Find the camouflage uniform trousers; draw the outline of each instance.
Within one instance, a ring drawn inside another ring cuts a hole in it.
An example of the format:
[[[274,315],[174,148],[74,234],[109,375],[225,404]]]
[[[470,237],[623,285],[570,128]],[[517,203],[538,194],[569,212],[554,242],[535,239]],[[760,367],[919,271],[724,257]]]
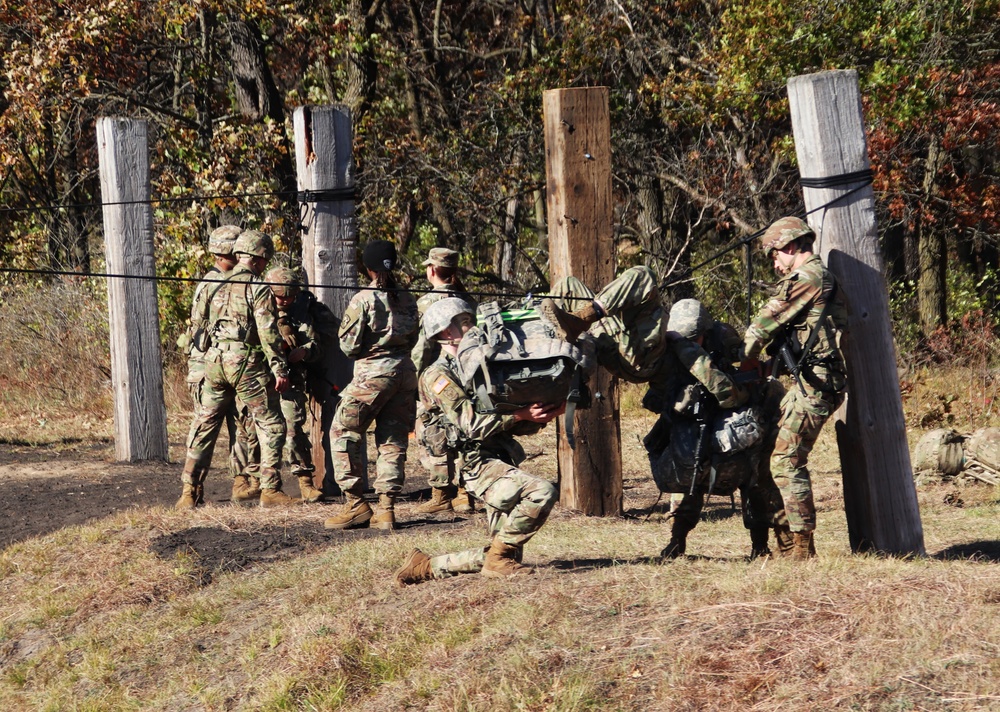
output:
[[[477,478],[467,477],[466,488],[483,502],[486,508],[488,526],[492,536],[507,544],[520,548],[540,529],[547,519],[558,497],[556,487],[548,481],[527,473],[500,460],[488,460],[478,468]],[[463,573],[476,573],[482,569],[488,547],[480,547],[432,557],[430,563],[433,578],[444,578]]]
[[[330,431],[331,453],[335,478],[342,491],[361,495],[366,487],[367,475],[364,469],[361,449],[364,434],[372,422],[376,422],[375,439],[378,450],[375,491],[380,494],[395,494],[401,491],[405,477],[405,466],[409,434],[415,427],[417,378],[412,362],[407,359],[387,372],[365,374],[360,362],[355,362],[355,377],[342,392]]]
[[[246,431],[246,409],[237,402],[225,415],[225,420],[230,446],[229,471],[230,476],[235,477],[246,473],[250,460],[250,453]],[[199,417],[201,405],[201,398],[204,382],[204,371],[203,367],[197,371],[198,380],[192,381],[193,370],[189,373],[188,387],[193,401],[195,417]]]
[[[658,286],[653,272],[648,267],[638,266],[627,270],[609,284],[597,295],[575,277],[567,277],[554,284],[551,293],[559,307],[573,312],[583,307],[586,299],[596,299],[608,314],[591,326],[589,332],[596,340],[598,362],[613,374],[631,382],[644,383],[651,380],[662,365],[666,348],[666,314],[661,304]]]
[[[199,469],[207,469],[210,465],[216,441],[223,422],[238,398],[248,410],[252,418],[260,447],[260,478],[262,488],[276,488],[280,482],[279,471],[286,432],[284,420],[281,415],[278,395],[273,386],[273,379],[260,351],[237,346],[224,350],[210,349],[206,364],[205,381],[202,388],[199,409],[190,431],[187,446],[187,457],[195,462]],[[188,482],[189,476],[186,472],[181,480]]]
[[[285,460],[289,465],[291,474],[296,477],[300,475],[311,475],[315,470],[312,457],[312,447],[309,435],[306,431],[306,425],[308,413],[308,397],[303,388],[293,386],[280,395],[280,408],[286,425]]]
[[[825,422],[844,400],[843,392],[826,394],[810,388],[808,396],[803,395],[798,388],[790,388],[781,403],[781,413],[775,445],[769,462],[774,482],[780,490],[789,526],[793,532],[810,532],[815,530],[816,515],[810,477],[807,467],[809,455]]]

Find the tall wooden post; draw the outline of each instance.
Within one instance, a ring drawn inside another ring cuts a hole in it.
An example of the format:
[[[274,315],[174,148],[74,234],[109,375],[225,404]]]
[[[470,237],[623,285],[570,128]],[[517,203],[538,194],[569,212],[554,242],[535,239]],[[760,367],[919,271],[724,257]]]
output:
[[[340,320],[357,288],[357,230],[354,199],[355,175],[353,156],[353,131],[350,110],[343,106],[306,106],[295,109],[294,122],[298,186],[303,204],[302,227],[303,263],[310,285],[314,285],[316,297]],[[327,495],[340,493],[332,477],[332,465],[329,453],[329,431],[337,401],[336,393],[313,403],[313,412],[321,415],[313,420],[311,437],[316,468],[314,479]],[[350,382],[354,365],[339,349],[329,363],[327,381],[340,390]]]
[[[837,278],[850,305],[850,330],[843,343],[848,370],[848,401],[837,414],[836,427],[843,472],[845,506],[852,550],[908,555],[924,553],[924,542],[905,429],[883,267],[876,234],[873,190],[864,172],[870,169],[856,71],[821,72],[789,79],[788,90],[797,157],[804,184],[816,184],[819,178],[825,187],[802,187],[809,221],[817,236],[816,248]]]
[[[547,201],[550,279],[554,282],[571,274],[597,292],[615,277],[616,259],[613,235],[609,94],[607,87],[548,90],[543,96],[547,175]],[[618,383],[605,369],[598,369],[590,384],[594,396],[592,408],[577,411],[575,418],[576,448],[572,449],[560,429],[558,437],[558,460],[562,505],[589,515],[620,515],[622,511],[622,482]]]
[[[119,461],[168,460],[169,456],[162,374],[162,361],[155,276],[153,216],[150,201],[149,163],[146,121],[100,117],[96,125],[103,210],[107,272],[113,275],[126,275],[130,278],[108,278],[108,291],[112,382],[114,394],[115,456]]]

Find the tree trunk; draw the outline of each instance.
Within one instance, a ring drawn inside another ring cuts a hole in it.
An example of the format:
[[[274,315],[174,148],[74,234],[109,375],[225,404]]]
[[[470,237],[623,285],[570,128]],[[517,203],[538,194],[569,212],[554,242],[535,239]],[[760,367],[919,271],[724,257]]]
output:
[[[369,109],[375,93],[377,74],[377,65],[369,38],[375,33],[377,13],[381,3],[373,0],[350,0],[348,8],[350,19],[352,36],[355,40],[351,45],[363,47],[360,51],[349,51],[346,63],[347,84],[343,99],[350,109],[356,123],[360,124],[361,118]]]
[[[228,28],[231,40],[231,60],[236,96],[241,114],[250,119],[259,120],[268,117],[278,122],[284,122],[284,114],[281,98],[266,60],[264,43],[259,29],[255,23],[248,21],[237,20],[228,22]]]
[[[923,187],[924,198],[917,224],[917,239],[919,266],[919,278],[917,288],[919,317],[922,332],[925,336],[946,323],[946,284],[945,280],[946,242],[943,233],[934,225],[925,220],[923,216],[923,209],[933,199],[936,192],[935,181],[942,156],[939,138],[935,135],[931,137],[925,168]]]

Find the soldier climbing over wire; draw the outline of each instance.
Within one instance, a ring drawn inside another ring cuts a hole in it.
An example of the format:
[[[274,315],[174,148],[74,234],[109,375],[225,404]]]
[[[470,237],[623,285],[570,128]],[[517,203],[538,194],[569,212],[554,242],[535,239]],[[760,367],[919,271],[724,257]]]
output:
[[[759,356],[769,345],[774,350],[784,350],[783,360],[792,372],[795,383],[782,400],[778,432],[771,462],[773,477],[781,492],[794,542],[792,558],[802,560],[815,556],[814,536],[816,513],[808,467],[808,457],[825,422],[844,400],[847,385],[845,365],[838,339],[847,328],[847,308],[835,278],[813,251],[815,233],[802,219],[787,216],[772,223],[761,237],[761,246],[782,278],[775,285],[770,299],[753,319],[744,336],[745,366],[759,366]]]
[[[232,248],[239,260],[221,288],[212,295],[207,322],[207,341],[205,381],[201,396],[199,411],[192,425],[188,440],[186,461],[182,475],[183,491],[176,505],[177,509],[192,509],[203,502],[203,483],[210,467],[213,451],[223,420],[237,397],[244,403],[252,415],[260,447],[260,504],[264,507],[284,506],[299,503],[283,493],[280,472],[281,454],[285,437],[285,424],[280,412],[278,394],[288,388],[288,364],[282,347],[283,342],[277,328],[277,312],[272,292],[257,279],[274,253],[272,238],[257,230],[247,230],[240,235]]]
[[[475,314],[464,300],[452,297],[438,301],[426,311],[422,328],[426,337],[437,340],[441,346],[441,356],[420,378],[421,397],[433,417],[424,431],[424,441],[432,451],[444,446],[460,449],[463,457],[462,475],[468,489],[485,504],[492,541],[488,546],[432,557],[415,548],[395,576],[398,584],[408,585],[464,573],[479,573],[488,577],[507,577],[533,573],[533,569],[521,564],[522,549],[545,522],[559,494],[552,483],[518,469],[526,454],[513,434],[531,434],[565,411],[565,404],[533,404],[506,415],[478,412],[472,397],[462,387],[455,356],[462,338],[474,326]]]

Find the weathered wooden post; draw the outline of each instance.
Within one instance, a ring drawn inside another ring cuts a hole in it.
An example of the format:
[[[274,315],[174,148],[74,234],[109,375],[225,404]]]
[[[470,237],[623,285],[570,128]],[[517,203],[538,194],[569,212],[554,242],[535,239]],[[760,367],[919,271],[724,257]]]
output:
[[[303,209],[302,227],[303,263],[310,285],[314,285],[317,298],[332,310],[337,319],[341,318],[358,286],[356,257],[357,235],[354,198],[355,180],[352,145],[353,133],[350,110],[343,106],[306,106],[295,109],[294,120],[298,188]],[[311,437],[316,468],[314,482],[327,494],[339,493],[332,476],[332,464],[329,454],[329,431],[337,401],[336,392],[331,392],[328,398],[313,402],[313,413],[320,412],[320,418],[314,418]],[[328,360],[327,382],[340,390],[352,379],[353,363],[338,349],[333,358]]]
[[[824,72],[790,78],[788,85],[792,124],[809,223],[817,235],[816,249],[837,277],[850,304],[850,331],[843,343],[848,370],[848,400],[837,415],[836,428],[842,463],[845,504],[852,550],[908,555],[924,553],[924,542],[907,441],[882,261],[877,242],[873,193],[857,75],[854,70]]]
[[[547,200],[550,279],[554,282],[569,275],[575,276],[596,292],[615,277],[616,259],[613,235],[609,94],[607,87],[548,90],[543,96],[547,175]],[[622,482],[618,383],[605,369],[598,369],[591,383],[594,397],[591,409],[577,410],[575,418],[576,448],[572,450],[560,428],[558,438],[558,460],[562,505],[590,515],[620,515],[622,511]]]
[[[108,291],[112,382],[114,395],[115,456],[119,461],[168,460],[169,456],[162,374],[162,361],[155,276],[153,216],[150,201],[149,163],[146,121],[100,117],[96,125],[103,210],[107,272],[112,275],[124,275],[128,278],[108,278]]]

